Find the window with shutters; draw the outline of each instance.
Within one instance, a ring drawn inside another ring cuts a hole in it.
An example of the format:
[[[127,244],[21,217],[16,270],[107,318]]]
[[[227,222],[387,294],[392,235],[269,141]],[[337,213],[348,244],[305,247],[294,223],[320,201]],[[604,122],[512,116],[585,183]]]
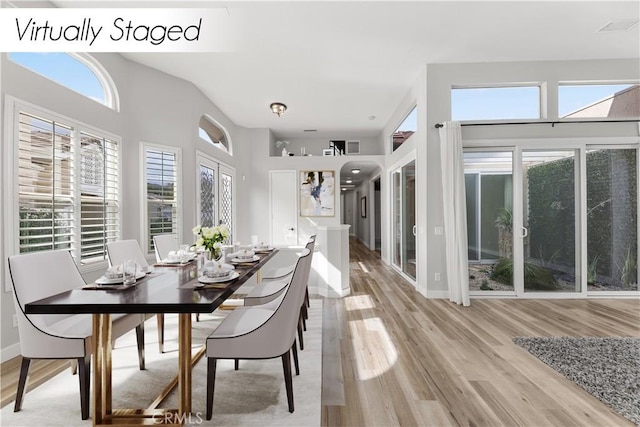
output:
[[[163,147],[144,144],[145,166],[145,187],[146,213],[146,239],[148,253],[154,251],[153,236],[163,234],[179,234],[178,224],[180,224],[179,215],[179,188],[178,181],[180,165],[180,150],[172,147]]]
[[[226,131],[218,124],[207,116],[203,115],[199,122],[199,137],[216,147],[231,155],[232,155],[232,151],[229,137]]]
[[[98,131],[85,129],[68,119],[58,119],[45,112],[17,110],[17,175],[18,247],[20,253],[48,250],[69,249],[81,265],[106,260],[106,243],[118,240],[120,211],[119,204],[119,144],[115,138],[105,136]]]

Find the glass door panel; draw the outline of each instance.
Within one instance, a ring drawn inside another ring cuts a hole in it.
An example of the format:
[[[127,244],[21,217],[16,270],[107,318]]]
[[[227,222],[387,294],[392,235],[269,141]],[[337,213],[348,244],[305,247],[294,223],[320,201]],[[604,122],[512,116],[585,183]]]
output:
[[[637,149],[589,149],[586,154],[587,196],[587,211],[586,215],[587,229],[587,291],[638,291],[637,246]]]
[[[522,150],[522,172],[523,242],[524,292],[580,292],[580,285],[576,271],[576,150],[554,151]]]
[[[513,153],[509,151],[493,151],[489,152],[469,151],[464,153],[465,171],[467,223],[469,265],[469,291],[514,291],[513,261]]]
[[[402,228],[403,232],[402,247],[402,258],[403,262],[402,271],[415,280],[416,278],[416,241],[415,230],[416,200],[415,193],[416,189],[415,182],[415,161],[413,161],[402,167],[402,183],[401,187],[403,191],[402,216]]]

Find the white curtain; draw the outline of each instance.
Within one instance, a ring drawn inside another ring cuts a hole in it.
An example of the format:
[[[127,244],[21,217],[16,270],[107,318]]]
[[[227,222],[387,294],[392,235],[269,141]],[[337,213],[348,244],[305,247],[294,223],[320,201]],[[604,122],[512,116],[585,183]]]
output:
[[[446,269],[450,301],[466,306],[470,306],[468,280],[468,254],[464,165],[461,131],[460,122],[445,122],[440,129],[440,144],[442,175],[443,203],[444,217],[444,234],[446,246]]]

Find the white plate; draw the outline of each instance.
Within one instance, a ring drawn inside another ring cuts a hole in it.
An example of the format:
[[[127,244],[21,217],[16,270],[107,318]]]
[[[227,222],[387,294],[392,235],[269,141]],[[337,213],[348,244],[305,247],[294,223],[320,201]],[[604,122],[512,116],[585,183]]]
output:
[[[233,258],[232,257],[231,262],[238,263],[250,263],[255,262],[260,260],[260,257],[254,255],[253,258]]]
[[[111,279],[104,276],[99,277],[94,283],[103,285],[118,284],[123,283],[123,279],[122,277]],[[146,276],[146,273],[142,272],[138,272],[136,276],[136,279],[140,279]]]
[[[169,259],[167,258],[160,261],[164,264],[177,264],[181,263],[180,259]]]
[[[254,252],[259,253],[264,253],[273,251],[276,248],[272,247],[269,247],[265,248],[253,248]]]
[[[210,278],[206,276],[201,276],[198,278],[199,284],[199,286],[203,286],[204,284],[215,283],[219,283],[223,282],[230,281],[239,277],[239,273],[234,271],[231,275],[226,276],[222,277],[218,277]]]

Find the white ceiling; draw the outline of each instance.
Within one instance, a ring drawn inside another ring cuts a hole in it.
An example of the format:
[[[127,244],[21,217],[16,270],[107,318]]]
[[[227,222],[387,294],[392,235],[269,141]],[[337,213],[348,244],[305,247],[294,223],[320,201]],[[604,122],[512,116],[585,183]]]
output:
[[[428,63],[634,58],[640,57],[640,34],[638,25],[626,32],[598,33],[599,29],[612,20],[639,19],[640,2],[592,1],[511,1],[485,2],[434,1],[282,2],[263,1],[252,3],[242,2],[144,2],[164,7],[170,5],[227,6],[230,33],[237,50],[227,53],[146,53],[124,54],[128,59],[150,66],[192,82],[236,124],[246,127],[269,127],[279,137],[303,136],[303,129],[318,129],[316,136],[342,138],[377,135],[415,82],[421,69]],[[288,104],[288,110],[280,119],[269,110],[269,104],[276,101]]]

